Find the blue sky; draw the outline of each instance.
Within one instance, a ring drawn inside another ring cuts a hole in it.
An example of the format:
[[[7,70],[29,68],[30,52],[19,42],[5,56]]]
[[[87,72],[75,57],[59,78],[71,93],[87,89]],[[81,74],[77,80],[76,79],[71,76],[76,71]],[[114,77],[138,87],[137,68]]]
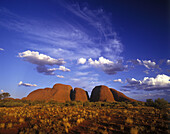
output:
[[[169,27],[168,0],[143,0],[139,1],[133,0],[76,0],[72,1],[56,0],[12,0],[0,0],[0,59],[1,63],[0,70],[1,77],[0,84],[0,88],[1,92],[9,92],[13,98],[21,98],[26,96],[32,91],[39,88],[51,87],[56,83],[60,83],[72,85],[72,87],[79,87],[87,90],[90,95],[93,88],[98,85],[105,85],[114,88],[135,99],[144,101],[150,98],[154,99],[159,97],[164,98],[169,101],[170,83],[170,54]]]

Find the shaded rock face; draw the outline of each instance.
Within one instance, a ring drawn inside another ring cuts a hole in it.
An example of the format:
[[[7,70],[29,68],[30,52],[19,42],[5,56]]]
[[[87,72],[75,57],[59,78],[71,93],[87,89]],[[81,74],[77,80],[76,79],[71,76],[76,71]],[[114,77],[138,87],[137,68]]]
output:
[[[52,100],[56,101],[61,102],[71,101],[70,96],[71,90],[72,92],[72,87],[69,85],[59,84],[55,84],[53,87],[53,88],[38,89],[32,92],[25,98],[23,99],[29,100],[33,100],[31,101],[38,100],[44,100],[48,101]]]
[[[96,86],[92,91],[90,101],[94,102],[98,101],[109,102],[114,102],[115,101],[112,93],[108,87],[103,85],[99,86]]]
[[[122,93],[112,88],[110,88],[111,91],[113,95],[115,100],[118,101],[127,101],[132,102],[137,101],[133,99],[128,97]]]
[[[87,91],[84,90],[80,88],[74,88],[74,91],[72,91],[71,99],[74,101],[78,101],[85,102],[89,100],[89,97]]]

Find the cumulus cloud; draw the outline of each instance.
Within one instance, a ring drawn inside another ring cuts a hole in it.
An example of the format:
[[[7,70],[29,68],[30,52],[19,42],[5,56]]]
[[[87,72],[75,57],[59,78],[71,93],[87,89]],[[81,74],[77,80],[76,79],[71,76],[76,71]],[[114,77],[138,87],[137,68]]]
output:
[[[27,51],[19,53],[18,57],[23,58],[23,60],[31,63],[34,64],[41,66],[46,65],[61,65],[65,63],[67,63],[62,59],[57,59],[51,58],[51,57],[44,54],[40,54],[40,53],[36,51],[32,51],[28,50]]]
[[[136,78],[128,79],[129,78],[126,79],[129,84],[132,85],[140,84],[141,82],[141,81],[134,79]]]
[[[95,66],[107,64],[113,64],[113,61],[111,61],[103,57],[99,57],[99,58],[98,62],[97,60],[94,60],[94,61],[90,58],[88,61],[90,64]]]
[[[159,65],[156,64],[156,62],[149,60],[142,60],[138,59],[136,60],[131,60],[127,61],[130,62],[134,64],[135,65],[142,65],[146,67],[148,69],[155,69],[158,68],[156,69],[160,69],[159,66]]]
[[[60,75],[55,75],[59,78],[64,78],[64,76]]]
[[[58,66],[60,67],[56,69],[64,72],[68,72],[72,71],[64,66]]]
[[[154,68],[158,68],[158,64],[157,66],[156,63],[151,61],[151,60],[146,61],[148,60],[143,60],[143,64],[146,68],[150,69]]]
[[[38,66],[37,67],[36,66],[37,72],[42,73],[46,75],[55,75],[54,71],[58,70],[56,69],[58,68],[49,68],[49,69],[45,66]]]
[[[170,65],[170,60],[168,58],[167,63],[167,65]]]
[[[79,58],[77,62],[77,64],[85,64],[86,63],[86,59],[84,58]]]
[[[4,51],[4,49],[2,48],[0,48],[0,51]]]
[[[92,58],[89,58],[88,61],[89,64],[95,67],[100,68],[106,73],[110,75],[115,74],[119,71],[125,71],[123,70],[128,69],[126,68],[128,67],[123,65],[121,60],[115,62],[111,61],[110,60],[103,57],[99,57],[99,60],[92,60]]]
[[[124,82],[120,79],[116,79],[112,81],[117,82],[123,83]]]
[[[19,86],[32,87],[36,87],[38,85],[34,84],[24,83],[21,81],[18,83],[18,87]]]
[[[54,71],[59,70],[66,71],[70,71],[70,69],[68,69],[63,66],[59,66],[59,68],[47,68],[47,65],[53,66],[54,65],[62,65],[66,63],[63,59],[57,59],[51,58],[51,57],[44,54],[40,54],[40,53],[36,51],[32,51],[28,50],[24,52],[18,54],[18,57],[23,58],[23,60],[29,62],[33,64],[36,64],[37,66],[36,68],[37,72],[47,75],[55,75]]]
[[[127,79],[128,85],[123,87],[129,88],[133,88],[147,90],[145,91],[149,90],[147,91],[152,90],[169,90],[170,88],[170,76],[164,75],[166,74],[158,74],[155,78],[151,77],[144,77],[143,80],[137,80],[133,78],[131,79]]]

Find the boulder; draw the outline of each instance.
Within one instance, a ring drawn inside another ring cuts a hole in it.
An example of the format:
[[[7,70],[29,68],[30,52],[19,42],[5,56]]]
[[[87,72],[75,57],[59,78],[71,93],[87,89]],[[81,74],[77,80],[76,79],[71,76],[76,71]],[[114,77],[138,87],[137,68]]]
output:
[[[115,101],[112,93],[108,87],[103,85],[99,86],[96,86],[92,91],[90,101],[94,102],[98,101],[109,102],[114,102]]]

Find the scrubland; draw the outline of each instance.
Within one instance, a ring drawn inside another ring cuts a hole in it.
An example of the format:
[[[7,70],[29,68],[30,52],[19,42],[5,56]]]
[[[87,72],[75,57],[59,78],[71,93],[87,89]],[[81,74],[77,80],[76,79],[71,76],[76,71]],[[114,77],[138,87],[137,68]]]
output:
[[[75,102],[59,103],[51,101],[47,103],[40,101],[42,102],[35,102],[16,100],[0,100],[0,134],[9,134],[7,133],[16,134],[45,134],[50,133],[58,134],[63,133],[76,134],[78,133],[83,134],[110,134],[115,133],[120,134],[122,133],[139,134],[151,133],[156,134],[166,134],[170,133],[168,126],[170,122],[169,117],[169,108],[159,109],[153,107],[149,107],[144,104],[146,103],[139,102],[141,103],[113,102],[115,103],[97,102]]]

